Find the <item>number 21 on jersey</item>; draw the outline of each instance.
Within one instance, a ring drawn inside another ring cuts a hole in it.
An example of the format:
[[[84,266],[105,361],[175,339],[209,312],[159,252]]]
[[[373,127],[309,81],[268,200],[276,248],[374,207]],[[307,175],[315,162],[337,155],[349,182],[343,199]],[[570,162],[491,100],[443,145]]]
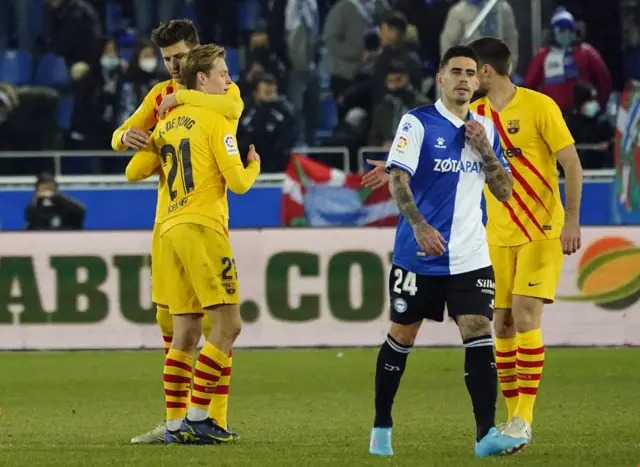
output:
[[[182,197],[192,192],[195,188],[191,158],[191,152],[190,141],[187,137],[181,140],[178,148],[168,144],[161,147],[160,152],[162,160],[162,165],[164,166],[171,161],[171,165],[167,177],[167,182],[169,189],[171,202],[179,196],[175,186],[178,173],[178,169],[180,169],[181,184],[183,189]]]
[[[407,272],[405,275],[403,269],[395,268],[393,272],[395,279],[393,288],[393,292],[400,294],[403,292],[409,293],[410,296],[415,296],[417,292],[416,278],[416,274],[412,272]]]

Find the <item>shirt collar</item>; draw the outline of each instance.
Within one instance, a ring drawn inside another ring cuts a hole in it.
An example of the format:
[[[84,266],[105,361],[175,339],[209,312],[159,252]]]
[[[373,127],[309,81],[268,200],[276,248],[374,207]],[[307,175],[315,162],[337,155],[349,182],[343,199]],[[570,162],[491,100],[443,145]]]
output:
[[[435,106],[439,113],[445,118],[449,121],[457,128],[461,127],[466,123],[461,119],[455,115],[446,108],[441,99],[436,102]],[[469,111],[468,115],[468,119],[471,120],[473,119],[472,113]]]

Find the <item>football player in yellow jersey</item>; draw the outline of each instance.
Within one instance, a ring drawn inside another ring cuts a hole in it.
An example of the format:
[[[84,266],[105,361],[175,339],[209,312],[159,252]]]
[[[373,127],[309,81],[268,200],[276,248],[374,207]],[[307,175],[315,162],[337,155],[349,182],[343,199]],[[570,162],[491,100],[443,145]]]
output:
[[[482,38],[469,45],[477,52],[481,90],[487,94],[472,104],[473,110],[492,119],[497,129],[513,175],[513,199],[503,204],[486,195],[488,220],[487,231],[490,254],[496,275],[496,290],[494,323],[496,338],[496,359],[501,388],[507,403],[509,422],[502,431],[507,436],[531,438],[534,405],[544,363],[544,347],[541,329],[543,306],[554,301],[564,255],[574,254],[582,246],[579,219],[583,178],[582,168],[574,143],[558,105],[549,97],[532,90],[516,87],[509,78],[512,64],[511,52],[503,42],[494,38]],[[566,208],[561,202],[557,170],[557,162],[564,168]]]
[[[477,54],[480,89],[487,94],[471,104],[472,111],[491,118],[497,129],[513,175],[513,191],[511,201],[499,202],[492,196],[485,196],[488,216],[487,231],[490,254],[495,273],[495,302],[494,325],[496,337],[496,361],[501,388],[507,404],[509,423],[500,427],[505,435],[530,440],[534,405],[544,363],[544,346],[540,327],[544,304],[553,303],[562,267],[563,254],[574,254],[581,246],[579,219],[582,185],[582,169],[573,140],[558,106],[549,97],[534,91],[517,87],[510,81],[511,53],[504,43],[494,38],[483,38],[469,44]],[[367,161],[376,168],[364,176],[363,185],[376,188],[388,182],[383,162]],[[559,190],[556,162],[561,164],[565,172],[566,209],[562,205]]]
[[[249,153],[247,168],[242,163],[231,124],[222,115],[191,105],[183,105],[174,109],[156,127],[145,149],[136,153],[141,173],[147,176],[162,166],[170,201],[160,226],[160,260],[163,273],[159,281],[164,290],[169,310],[173,318],[174,335],[165,363],[163,376],[167,411],[165,444],[186,443],[211,444],[231,441],[234,436],[209,416],[209,404],[228,361],[228,355],[241,327],[237,273],[229,240],[227,188],[238,194],[246,192],[253,184],[259,173],[260,158],[252,147]],[[189,51],[181,60],[182,81],[188,89],[194,89],[209,94],[224,94],[231,85],[222,47],[204,44]],[[193,368],[193,384],[189,398],[194,353],[201,333],[203,312],[209,316],[212,328]]]
[[[231,84],[226,94],[208,95],[192,90],[186,90],[180,83],[180,60],[190,50],[199,44],[198,32],[190,20],[174,20],[162,24],[153,31],[152,38],[154,42],[160,49],[167,70],[173,78],[158,84],[149,92],[136,112],[113,133],[112,144],[113,150],[141,149],[147,144],[150,131],[164,115],[169,106],[182,104],[189,104],[202,107],[219,113],[228,119],[235,131],[244,106],[239,89],[235,84]],[[159,171],[158,197],[155,222],[152,237],[152,299],[157,307],[156,318],[161,330],[166,354],[170,346],[173,334],[173,323],[167,307],[167,301],[163,288],[158,285],[161,272],[160,262],[155,260],[159,255],[160,244],[159,227],[169,204],[169,194],[163,173]],[[220,425],[227,428],[227,412],[232,360],[230,353],[229,363],[216,390],[210,410],[210,415],[217,420]],[[148,444],[163,443],[166,429],[164,422],[152,430],[131,440],[133,444]],[[203,335],[208,335],[210,325],[207,316],[203,321]],[[130,163],[128,175],[136,172],[136,160],[134,157]]]

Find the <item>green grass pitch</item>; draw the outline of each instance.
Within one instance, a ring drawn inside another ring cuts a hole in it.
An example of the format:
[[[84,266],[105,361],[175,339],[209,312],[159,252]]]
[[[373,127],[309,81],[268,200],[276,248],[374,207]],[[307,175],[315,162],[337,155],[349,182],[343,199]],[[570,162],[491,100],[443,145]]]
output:
[[[614,349],[549,349],[537,407],[533,444],[518,456],[484,459],[473,458],[473,418],[463,379],[463,350],[453,349],[418,349],[411,354],[395,406],[394,458],[373,458],[367,454],[368,439],[373,413],[373,376],[377,349],[267,350],[237,350],[234,355],[230,412],[231,425],[243,436],[237,444],[225,446],[129,446],[129,439],[155,426],[163,417],[161,375],[162,351],[40,353],[0,353],[0,465],[6,467],[245,466],[426,466],[449,467],[480,466],[636,466],[640,464],[640,349]],[[505,416],[504,403],[499,400],[499,421]]]

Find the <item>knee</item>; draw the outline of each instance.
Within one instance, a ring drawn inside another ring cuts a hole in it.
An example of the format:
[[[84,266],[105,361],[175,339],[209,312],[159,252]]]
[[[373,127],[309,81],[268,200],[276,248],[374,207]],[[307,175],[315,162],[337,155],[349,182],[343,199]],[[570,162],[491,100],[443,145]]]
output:
[[[180,335],[174,334],[172,342],[171,348],[185,352],[194,352],[197,347],[198,343],[200,339],[200,331],[186,331]]]
[[[419,324],[404,325],[395,323],[393,323],[390,332],[389,331],[390,336],[400,344],[407,346],[412,346],[414,343],[418,333],[419,329]]]
[[[234,342],[240,334],[242,327],[241,322],[232,322],[222,330],[223,339]]]
[[[187,352],[191,352],[195,351],[201,336],[201,317],[196,315],[179,315],[173,316],[174,320],[174,331],[171,348]]]
[[[502,311],[496,311],[494,318],[494,324],[495,334],[497,338],[506,339],[514,337],[516,332],[513,318],[510,312]]]
[[[537,327],[536,324],[537,321],[534,313],[525,311],[523,311],[518,313],[514,318],[514,327],[517,332],[521,333],[529,331]]]

